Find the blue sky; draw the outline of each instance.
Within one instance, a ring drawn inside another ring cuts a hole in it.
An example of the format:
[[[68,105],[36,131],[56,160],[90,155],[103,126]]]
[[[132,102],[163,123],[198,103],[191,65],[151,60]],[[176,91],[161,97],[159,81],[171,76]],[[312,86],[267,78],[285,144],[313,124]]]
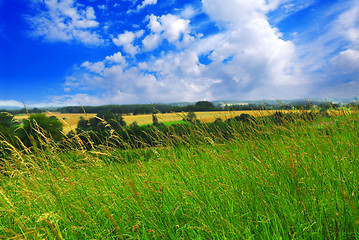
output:
[[[96,105],[210,100],[245,100],[350,97],[359,96],[359,0],[201,0],[0,0],[0,106],[21,106],[23,101],[28,106]]]

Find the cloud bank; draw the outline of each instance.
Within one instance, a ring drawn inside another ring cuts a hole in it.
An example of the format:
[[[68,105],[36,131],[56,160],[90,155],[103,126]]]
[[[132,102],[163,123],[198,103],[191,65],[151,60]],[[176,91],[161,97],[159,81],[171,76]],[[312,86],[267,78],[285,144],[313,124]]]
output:
[[[357,84],[359,80],[359,4],[356,0],[336,4],[324,14],[318,16],[317,22],[325,22],[322,28],[327,30],[314,35],[315,26],[301,33],[293,32],[292,37],[284,36],[280,29],[273,24],[282,20],[281,13],[286,17],[310,6],[316,2],[308,1],[300,3],[289,0],[248,0],[244,1],[232,0],[202,0],[200,7],[188,5],[179,11],[158,15],[153,13],[146,16],[136,30],[124,30],[108,35],[100,35],[97,31],[99,25],[92,7],[78,4],[75,0],[47,0],[42,6],[46,11],[30,19],[34,24],[34,35],[52,41],[76,41],[85,44],[102,44],[107,37],[117,49],[111,54],[103,57],[100,61],[89,60],[77,64],[66,77],[64,88],[70,95],[56,97],[55,102],[73,103],[79,100],[82,104],[135,103],[211,100],[235,99],[239,100],[268,99],[288,99],[312,97],[347,97],[359,95]],[[158,4],[156,0],[144,0],[133,9],[129,9],[127,15],[135,14],[149,5]],[[212,24],[218,30],[209,32],[202,30],[201,25]],[[207,18],[206,22],[198,23],[193,17],[201,14]],[[271,22],[270,15],[274,16]]]

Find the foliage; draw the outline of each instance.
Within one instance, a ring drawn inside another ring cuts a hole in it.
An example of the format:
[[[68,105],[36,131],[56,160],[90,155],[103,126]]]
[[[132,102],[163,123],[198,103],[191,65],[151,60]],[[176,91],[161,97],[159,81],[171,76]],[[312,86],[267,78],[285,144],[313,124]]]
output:
[[[14,135],[15,128],[14,124],[13,115],[10,114],[6,112],[1,112],[0,115],[0,157],[4,157],[6,153],[7,152],[8,152],[5,142],[8,142],[12,144],[14,143],[13,135]]]
[[[190,111],[190,113],[189,111],[183,120],[184,121],[191,123],[197,123],[198,119],[197,121],[197,117],[196,114],[192,111]]]
[[[2,135],[7,138],[9,138],[13,131],[14,130],[13,127],[12,128],[14,122],[13,117],[14,116],[9,113],[5,112],[1,112],[0,115],[0,135]]]
[[[152,122],[154,126],[158,126],[159,122],[157,116],[154,114],[152,114]]]
[[[63,128],[62,123],[59,119],[47,117],[45,114],[38,113],[36,114],[31,114],[28,119],[25,120],[22,128],[17,131],[17,135],[24,145],[28,147],[33,145],[34,146],[40,146],[44,144],[40,143],[48,140],[52,140],[58,142],[62,140],[63,136],[62,130]]]
[[[97,132],[102,133],[100,132],[105,132],[109,127],[117,131],[121,129],[126,126],[126,123],[123,118],[121,114],[115,114],[111,112],[101,112],[97,114],[95,118],[90,118],[89,120],[85,120],[83,117],[79,120],[76,131],[78,132],[89,131],[91,130]]]
[[[223,123],[223,120],[220,118],[216,118],[214,122],[214,124],[219,124]]]

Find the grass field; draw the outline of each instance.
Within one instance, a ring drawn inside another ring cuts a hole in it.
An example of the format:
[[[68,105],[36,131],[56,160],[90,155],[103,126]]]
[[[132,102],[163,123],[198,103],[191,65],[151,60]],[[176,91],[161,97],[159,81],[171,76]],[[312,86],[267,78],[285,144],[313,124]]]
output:
[[[265,116],[275,113],[275,109],[271,111],[233,111],[229,112],[225,111],[211,112],[196,112],[197,117],[200,121],[205,123],[212,122],[217,118],[220,118],[224,120],[233,117],[238,116],[244,113],[256,117],[261,116]],[[96,114],[73,114],[51,113],[47,113],[47,116],[55,116],[62,120],[64,128],[63,129],[65,134],[76,128],[79,120],[81,116],[87,119],[92,118],[96,116]],[[144,125],[152,123],[152,114],[147,114],[145,115],[125,115],[123,116],[126,123],[129,125],[136,121],[138,125]],[[185,117],[186,113],[166,113],[164,114],[157,114],[158,119],[160,123],[164,122],[169,124],[172,122],[177,122],[181,120]],[[27,115],[19,115],[14,118],[18,120],[27,119]],[[289,111],[281,111],[284,112],[291,112]]]
[[[221,135],[208,135],[202,128],[194,129],[187,141],[175,146],[127,150],[102,147],[92,151],[75,150],[61,153],[53,144],[47,149],[27,154],[14,149],[11,159],[2,164],[8,169],[0,175],[0,238],[25,239],[359,239],[358,197],[359,187],[359,113],[344,113],[329,119],[319,119],[316,123],[298,122],[278,125],[266,121],[255,127],[245,127],[239,123],[233,123],[232,128],[234,139],[223,143]],[[196,143],[197,137],[203,140],[201,144]]]

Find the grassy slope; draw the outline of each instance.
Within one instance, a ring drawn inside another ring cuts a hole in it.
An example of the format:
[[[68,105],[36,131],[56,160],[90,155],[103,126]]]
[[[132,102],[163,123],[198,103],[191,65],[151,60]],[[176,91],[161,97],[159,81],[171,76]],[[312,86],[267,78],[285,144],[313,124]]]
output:
[[[295,238],[300,239],[348,239],[359,238],[358,199],[359,182],[358,114],[337,118],[335,123],[312,126],[295,124],[284,126],[268,125],[245,136],[240,132],[234,132],[237,138],[224,144],[218,144],[216,137],[203,134],[206,144],[131,151],[120,151],[113,149],[100,150],[96,152],[79,152],[56,154],[40,152],[36,156],[22,155],[15,156],[18,162],[17,170],[10,171],[8,176],[0,176],[0,234],[4,237],[18,237],[32,239],[44,238],[87,239],[115,238],[200,239],[250,238],[261,239]],[[115,160],[111,164],[100,159]]]

